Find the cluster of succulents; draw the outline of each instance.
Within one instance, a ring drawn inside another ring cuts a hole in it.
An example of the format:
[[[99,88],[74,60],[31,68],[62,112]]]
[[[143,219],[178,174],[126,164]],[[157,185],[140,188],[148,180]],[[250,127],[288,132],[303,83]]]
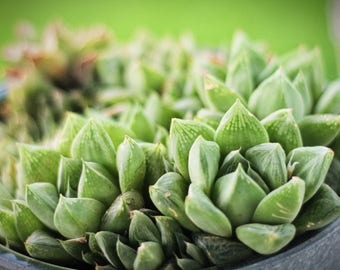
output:
[[[22,87],[20,92],[25,96],[18,106],[23,110],[22,101],[29,105],[34,92],[44,99],[52,98],[51,102],[32,107],[50,112],[56,108],[52,88],[59,87],[65,91],[61,98],[63,105],[74,87],[80,90],[80,102],[86,101],[79,111],[71,106],[60,106],[59,119],[65,110],[76,111],[66,113],[63,124],[52,139],[40,144],[18,143],[19,158],[12,157],[3,169],[0,185],[0,239],[8,246],[41,260],[73,267],[94,267],[108,269],[196,269],[216,265],[228,266],[243,263],[256,254],[269,255],[282,250],[296,237],[307,231],[322,228],[340,216],[339,180],[340,162],[340,82],[327,83],[323,74],[320,51],[300,49],[281,57],[270,56],[261,44],[252,42],[243,34],[236,34],[229,49],[208,50],[196,48],[191,38],[184,37],[178,42],[168,39],[157,42],[149,36],[142,36],[128,45],[118,45],[97,51],[97,45],[108,41],[95,38],[82,43],[83,35],[72,37],[72,46],[64,46],[70,40],[55,27],[53,33],[58,33],[59,54],[51,54],[60,60],[60,49],[72,47],[63,57],[63,77],[53,77],[50,60],[42,56],[33,72],[39,70],[40,78],[49,85],[42,93],[36,85]],[[82,82],[75,80],[73,69],[89,51],[93,54],[94,49],[97,55],[91,63],[91,73],[81,74]],[[51,119],[42,115],[42,123],[48,123]],[[19,111],[24,115],[38,119],[26,111]],[[8,105],[15,111],[14,98]]]

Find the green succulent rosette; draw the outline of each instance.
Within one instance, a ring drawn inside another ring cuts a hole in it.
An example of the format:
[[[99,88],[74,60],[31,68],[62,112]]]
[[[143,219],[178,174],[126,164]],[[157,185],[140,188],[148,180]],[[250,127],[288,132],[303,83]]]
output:
[[[37,144],[17,143],[18,155],[13,157],[4,165],[0,187],[0,239],[3,244],[41,260],[64,266],[95,269],[200,269],[212,266],[233,267],[258,254],[267,255],[274,254],[287,247],[300,234],[326,226],[340,216],[339,181],[339,137],[340,127],[338,105],[339,84],[335,82],[328,84],[324,78],[320,51],[299,50],[281,57],[268,57],[268,51],[239,32],[234,37],[229,50],[202,50],[195,47],[192,38],[182,36],[179,42],[165,39],[159,42],[150,35],[139,36],[130,46],[117,45],[90,60],[91,70],[78,85],[84,93],[96,87],[95,96],[84,96],[87,105],[81,107],[82,114],[68,112],[53,139]],[[90,38],[81,50],[73,43],[70,32],[55,28],[60,48],[66,48],[63,57],[56,53],[56,58],[74,67],[70,59],[90,52],[100,50],[102,43],[92,43]],[[35,91],[37,85],[47,93],[52,80],[66,88],[72,81],[52,73],[44,57],[35,77],[30,78],[24,88]],[[57,107],[49,106],[61,116],[66,107]],[[43,126],[53,134],[55,127]],[[48,122],[47,111],[43,122]],[[84,109],[89,104],[95,108]]]

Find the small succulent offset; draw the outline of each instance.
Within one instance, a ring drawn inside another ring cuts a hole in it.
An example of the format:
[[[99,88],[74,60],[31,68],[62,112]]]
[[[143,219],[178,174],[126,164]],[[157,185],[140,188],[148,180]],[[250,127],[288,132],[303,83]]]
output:
[[[197,50],[190,39],[183,37],[179,43],[165,39],[158,44],[148,36],[142,36],[130,45],[100,54],[91,65],[95,77],[78,83],[81,90],[96,88],[95,108],[106,109],[101,113],[88,108],[83,115],[67,111],[64,122],[52,141],[36,144],[18,143],[18,163],[13,157],[4,169],[0,185],[0,240],[10,247],[38,259],[60,265],[80,268],[113,269],[198,269],[211,266],[232,266],[243,263],[257,254],[269,255],[284,249],[295,238],[307,231],[322,228],[340,216],[339,179],[340,83],[325,84],[319,51],[300,50],[279,58],[272,57],[269,62],[265,49],[237,33],[228,52]],[[107,41],[105,36],[97,45],[89,40],[88,46],[78,52],[77,37],[65,61],[71,64],[73,56],[97,49]],[[43,78],[51,81],[49,66],[42,65],[45,71]],[[59,42],[71,41],[62,30]],[[68,83],[64,76],[52,81]]]
[[[296,124],[291,125],[282,139],[287,147],[287,152],[278,142],[272,142],[265,127],[238,99],[221,119],[216,130],[201,121],[172,119],[167,146],[160,143],[142,142],[138,137],[134,139],[122,133],[108,133],[116,126],[95,118],[86,119],[73,113],[69,113],[61,132],[57,136],[53,147],[18,144],[20,158],[16,180],[17,194],[15,198],[1,185],[0,231],[2,239],[12,248],[26,252],[32,257],[57,264],[75,267],[108,267],[114,269],[156,269],[165,268],[196,269],[216,265],[233,265],[245,261],[256,253],[267,255],[277,252],[289,244],[296,235],[325,226],[340,215],[340,199],[334,190],[323,182],[333,159],[333,151],[325,146],[302,146],[299,132]],[[79,125],[70,125],[76,118]]]

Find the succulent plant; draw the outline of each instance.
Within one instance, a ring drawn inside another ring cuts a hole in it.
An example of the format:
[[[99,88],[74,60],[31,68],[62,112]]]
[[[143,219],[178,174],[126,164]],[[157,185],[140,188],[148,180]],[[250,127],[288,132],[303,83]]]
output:
[[[0,230],[2,239],[12,248],[26,251],[31,257],[62,265],[78,267],[86,265],[108,266],[120,269],[158,269],[162,267],[178,267],[182,269],[196,269],[216,265],[233,265],[242,262],[257,253],[267,255],[275,253],[289,244],[298,234],[325,226],[340,215],[340,200],[337,194],[324,182],[334,154],[331,149],[324,146],[295,146],[295,140],[288,141],[286,145],[290,150],[287,154],[279,143],[268,142],[268,135],[264,125],[237,100],[223,116],[216,130],[201,121],[173,119],[167,144],[144,142],[138,137],[132,138],[119,132],[109,135],[110,127],[104,117],[98,119],[91,117],[87,119],[70,112],[53,147],[19,144],[20,159],[16,178],[18,191],[15,197],[1,184]],[[297,130],[293,128],[286,131],[285,136],[295,136]],[[118,147],[112,142],[117,140],[116,136],[120,136]],[[69,125],[75,120],[79,125]],[[250,128],[245,130],[244,123]]]
[[[271,255],[287,247],[292,240],[307,231],[322,228],[340,216],[339,181],[339,138],[340,122],[337,99],[340,88],[337,81],[327,85],[323,73],[319,51],[300,50],[279,58],[272,57],[270,61],[266,49],[251,41],[243,34],[236,35],[228,52],[222,49],[211,51],[197,49],[190,38],[183,36],[179,42],[165,39],[158,43],[150,36],[142,36],[129,45],[98,53],[108,40],[105,34],[96,44],[90,37],[83,48],[78,46],[84,32],[73,36],[58,26],[46,32],[60,42],[56,56],[60,73],[51,73],[48,57],[43,55],[33,70],[39,77],[29,77],[31,86],[26,88],[44,98],[51,95],[51,85],[71,92],[75,83],[82,94],[81,102],[89,97],[87,91],[96,89],[96,97],[85,104],[94,106],[80,114],[68,111],[53,140],[38,144],[18,143],[18,162],[12,157],[4,167],[0,184],[0,240],[11,248],[27,253],[32,257],[57,264],[79,268],[118,269],[200,269],[211,266],[233,266],[258,254]],[[77,77],[74,72],[83,56],[97,52],[99,56],[91,60],[84,76]],[[55,96],[42,122],[51,123],[46,116],[55,108]],[[59,121],[65,108],[78,109],[62,106],[58,108]]]

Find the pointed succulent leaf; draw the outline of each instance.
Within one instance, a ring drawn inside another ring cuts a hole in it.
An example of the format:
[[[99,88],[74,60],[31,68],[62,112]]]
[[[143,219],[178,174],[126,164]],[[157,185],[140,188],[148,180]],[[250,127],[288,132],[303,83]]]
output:
[[[26,241],[27,237],[32,234],[35,230],[43,230],[45,227],[41,221],[34,215],[30,209],[25,203],[24,201],[17,200],[13,200],[12,202],[13,206],[13,209],[15,224],[16,231],[22,242]]]
[[[105,209],[104,205],[100,202],[94,199],[90,198],[66,198],[61,195],[56,209],[54,215],[54,222],[55,226],[60,233],[64,236],[68,238],[75,238],[84,236],[86,232],[94,232],[98,229],[102,215],[104,214]]]
[[[92,256],[86,255],[86,259],[94,259],[97,263],[101,262],[102,265],[106,264],[107,262],[106,258],[98,244],[97,240],[96,239],[96,233],[92,232],[86,232],[86,237],[89,249],[90,249],[90,253],[92,253]]]
[[[226,113],[223,117],[215,133],[215,141],[219,144],[222,154],[225,155],[232,151],[241,148],[242,152],[253,146],[261,143],[268,142],[269,138],[267,133],[265,129],[257,118],[244,107],[238,99],[233,105]]]
[[[201,248],[200,248],[196,245],[190,242],[185,242],[186,252],[187,256],[188,255],[196,261],[200,263],[202,265],[207,265],[208,261],[208,260],[205,254],[202,250]]]
[[[260,84],[250,97],[248,106],[249,105],[250,110],[259,118],[262,119],[270,114],[275,111],[284,108],[292,108],[294,117],[298,122],[303,116],[305,111],[301,95],[289,80],[280,68],[279,70]]]
[[[203,108],[199,110],[196,115],[195,118],[196,121],[202,122],[209,125],[210,126],[214,129],[216,129],[218,126],[223,116],[223,113],[214,111],[204,108]]]
[[[149,187],[149,194],[151,199],[153,203],[156,207],[163,215],[167,216],[172,217],[177,221],[185,228],[194,232],[197,228],[186,215],[184,207],[184,201],[187,194],[188,189],[188,185],[181,175],[174,172],[170,172],[165,174],[153,185]]]
[[[81,176],[79,181],[77,198],[92,198],[97,200],[103,203],[104,205],[109,206],[120,193],[120,191],[112,179],[112,177],[108,178],[109,173],[104,167],[99,164],[94,163],[90,162],[83,162],[83,166]]]
[[[155,216],[156,224],[157,227],[161,235],[161,238],[162,246],[166,256],[170,257],[176,250],[176,244],[175,233],[182,233],[181,227],[179,225],[172,217],[164,216]]]
[[[118,269],[122,269],[122,266],[117,253],[116,245],[121,235],[110,232],[104,231],[100,231],[95,234],[95,238],[98,245],[105,258],[107,259],[112,266]]]
[[[302,71],[300,71],[293,81],[293,86],[295,86],[295,87],[300,94],[303,100],[304,108],[304,114],[308,114],[310,113],[312,109],[313,103],[312,95],[309,89],[308,84]]]
[[[340,80],[337,80],[329,85],[318,101],[315,106],[315,113],[320,114],[324,114],[328,113],[333,114],[340,114]]]
[[[58,192],[66,196],[66,194],[70,195],[70,197],[76,197],[78,185],[82,169],[82,164],[81,160],[77,159],[74,159],[61,156],[58,173],[58,177],[57,184]]]
[[[113,173],[116,170],[115,163],[116,152],[113,144],[109,136],[103,127],[98,124],[91,118],[81,129],[76,136],[72,143],[71,152],[72,158],[82,159],[86,161],[95,162],[100,164],[104,166]]]
[[[111,231],[117,233],[122,233],[128,230],[131,221],[130,216],[130,211],[135,210],[142,208],[144,205],[144,201],[142,196],[139,192],[133,191],[129,191],[119,195],[105,213],[102,219],[101,224],[101,230]]]
[[[304,202],[308,201],[317,191],[324,181],[328,170],[332,161],[334,154],[332,150],[326,147],[320,146],[316,146],[312,147],[303,147],[297,148],[291,151],[287,157],[288,165],[288,169],[292,171],[292,175],[299,177],[305,181],[305,189]]]
[[[117,255],[124,267],[128,270],[134,270],[133,265],[137,255],[137,251],[125,244],[121,241],[120,242],[119,237],[116,244],[116,249]]]
[[[11,245],[11,243],[20,242],[21,242],[19,235],[16,230],[15,221],[15,216],[14,212],[8,209],[4,209],[0,208],[0,237],[1,239],[5,239],[8,244]]]
[[[146,166],[145,157],[144,153],[137,143],[132,139],[126,135],[124,142],[118,147],[117,154],[117,165],[119,177],[119,183],[121,191],[124,192],[132,190],[142,191],[144,186],[144,178],[146,170]]]
[[[285,153],[283,149],[279,143],[264,143],[255,146],[247,150],[245,157],[249,160],[252,167],[259,172],[267,184],[271,189],[275,189],[286,183],[288,178],[286,166],[286,157]]]
[[[144,242],[138,247],[137,251],[137,255],[134,262],[133,267],[134,269],[145,270],[154,270],[158,269],[162,265],[165,258],[161,245],[157,242],[153,242],[149,241],[150,242]]]
[[[97,255],[104,256],[97,242],[96,237],[96,233],[92,232],[86,232],[86,234],[85,236],[90,250],[93,254]]]
[[[107,117],[105,117],[100,114],[101,115],[95,115],[94,117],[96,121],[97,122],[103,127],[111,139],[112,142],[115,148],[116,149],[123,141],[126,135],[130,136],[131,137],[136,137],[135,133],[131,130],[125,126],[125,125]]]
[[[231,151],[228,155],[227,154],[222,163],[222,164],[219,169],[218,176],[220,177],[229,173],[230,173],[234,172],[237,168],[239,164],[241,164],[243,168],[247,168],[249,165],[249,163],[243,156],[240,152],[240,149],[239,149]]]
[[[223,237],[215,236],[208,234],[199,233],[195,233],[193,236],[194,241],[197,246],[202,249],[211,263],[215,265],[224,267],[227,265],[232,265],[246,260],[253,254],[252,250],[242,243]]]
[[[249,222],[258,204],[267,195],[245,172],[240,163],[236,171],[219,178],[216,182],[213,189],[212,197],[215,204],[230,220],[233,226],[237,226]]]
[[[56,227],[54,223],[54,213],[58,203],[59,197],[58,193],[55,186],[49,183],[34,183],[26,186],[26,191],[25,198],[26,202],[30,209],[37,218],[46,226],[50,229],[56,230]]]
[[[243,52],[229,64],[227,74],[226,84],[229,88],[233,89],[242,97],[246,100],[248,100],[255,87],[254,86],[255,82],[254,81],[249,55],[245,52]]]
[[[167,151],[166,147],[162,144],[158,142],[154,144],[148,143],[139,144],[144,153],[145,157],[146,166],[145,181],[147,181],[147,185],[153,185],[162,175],[166,173],[166,166],[163,160],[167,158]]]
[[[142,140],[142,141],[151,142],[154,140],[155,134],[155,127],[150,120],[146,114],[146,112],[140,107],[139,106],[135,106],[132,110],[131,114],[129,117],[128,122],[128,126],[136,136],[136,138]]]
[[[220,156],[220,149],[217,143],[210,141],[205,140],[201,135],[195,141],[189,151],[188,166],[191,183],[195,184],[197,187],[201,188],[203,192],[209,196],[210,194],[211,188],[214,182],[216,175],[218,171]]]
[[[151,241],[161,243],[161,236],[156,226],[148,216],[142,212],[138,210],[134,210],[131,212],[131,216],[132,216],[130,225],[129,230],[129,242],[135,245],[140,244],[147,241]]]
[[[98,261],[95,255],[91,252],[83,252],[82,255],[82,260],[86,263],[92,266],[96,266],[98,262],[96,261]],[[107,263],[107,261],[103,259],[104,262],[102,263]]]
[[[185,120],[174,118],[172,121],[170,129],[170,138],[169,145],[170,157],[174,158],[175,165],[178,170],[183,176],[187,180],[189,180],[188,164],[189,152],[192,145],[198,136],[201,135],[207,140],[213,140],[214,134],[214,130],[209,126],[203,123],[195,121],[189,120]]]
[[[200,188],[193,184],[192,183],[189,187],[188,195],[185,200],[185,212],[192,222],[199,228],[206,232],[216,235],[224,237],[230,237],[232,234],[232,228],[229,220],[227,216],[219,209],[215,206],[209,198]]]
[[[67,112],[66,115],[65,122],[62,129],[60,134],[57,139],[57,148],[59,152],[63,155],[67,157],[71,157],[71,146],[74,139],[80,130],[86,123],[86,119],[82,116],[78,114],[70,112]]]
[[[258,253],[266,255],[274,253],[278,251],[284,247],[294,238],[296,229],[295,229],[294,225],[288,223],[279,225],[271,225],[252,223],[239,226],[236,230],[236,234],[239,240],[249,247],[254,250]]]
[[[261,123],[264,126],[268,133],[270,142],[276,142],[280,144],[287,154],[292,150],[298,147],[302,147],[302,139],[300,131],[296,122],[292,114],[292,109],[281,109],[272,113],[262,120]]]
[[[237,99],[241,99],[241,96],[239,95],[233,90],[229,88],[222,82],[210,75],[206,75],[204,78],[204,87],[206,94],[207,98],[207,102],[209,106],[210,109],[217,111],[224,112],[228,110],[233,104]]]
[[[46,232],[45,231],[37,230],[30,235],[25,242],[25,246],[26,250],[31,257],[54,263],[70,265],[75,264],[75,261],[72,256],[67,253],[63,248],[59,241],[55,238]]]
[[[297,229],[298,233],[302,233],[306,231],[313,230],[321,228],[325,226],[340,216],[340,199],[338,195],[327,185],[323,184],[318,191],[303,207],[300,214],[293,222]]]
[[[81,238],[76,238],[65,240],[59,240],[59,242],[65,251],[71,256],[75,259],[80,260],[78,261],[83,261],[83,259],[82,258],[84,253],[90,252],[89,248],[87,244],[87,241],[85,237],[79,237]]]
[[[24,144],[19,144],[18,146],[20,158],[20,167],[22,171],[24,180],[24,184],[28,184],[36,182],[48,182],[53,184],[57,184],[59,162],[60,160],[60,154],[53,150],[40,146],[36,146]]]
[[[299,212],[303,203],[303,200],[305,192],[305,182],[297,177],[293,177],[290,181],[269,193],[266,197],[264,197],[257,207],[252,218],[252,221],[267,224],[277,224],[290,223],[295,219]]]
[[[319,115],[315,114],[313,115],[309,115],[304,117],[298,124],[302,135],[303,143],[305,146],[318,145],[329,145],[336,137],[340,131],[340,115],[335,115],[329,114]]]
[[[175,236],[178,248],[178,252],[179,256],[183,257],[187,257],[188,256],[186,252],[187,245],[185,244],[188,242],[190,242],[190,238],[184,234],[182,233],[175,233]]]

